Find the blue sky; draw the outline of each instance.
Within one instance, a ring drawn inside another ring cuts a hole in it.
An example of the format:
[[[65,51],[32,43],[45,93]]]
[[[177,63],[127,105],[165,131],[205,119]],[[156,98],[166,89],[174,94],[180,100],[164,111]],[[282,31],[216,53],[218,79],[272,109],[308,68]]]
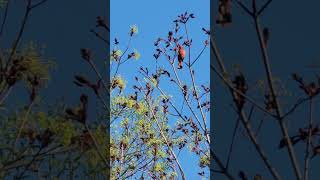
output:
[[[153,55],[155,51],[153,44],[158,37],[166,37],[169,30],[172,30],[174,26],[173,21],[178,15],[187,11],[195,14],[196,18],[190,21],[189,26],[190,35],[194,41],[193,46],[193,50],[191,53],[191,57],[195,58],[202,49],[204,40],[207,38],[201,29],[203,27],[209,30],[210,23],[210,19],[209,15],[210,11],[209,0],[203,1],[199,3],[189,0],[184,1],[172,0],[155,1],[145,0],[135,1],[119,0],[111,0],[111,41],[116,37],[122,43],[126,44],[128,40],[128,31],[131,25],[137,25],[139,32],[132,42],[132,46],[139,51],[142,58],[135,62],[129,62],[122,66],[119,72],[125,76],[129,86],[137,72],[140,66],[148,67],[152,70],[155,66]],[[194,67],[198,82],[209,85],[209,77],[210,73],[209,64],[210,60],[209,51],[207,48],[202,57]],[[187,152],[180,153],[180,160],[183,168],[186,174],[187,179],[198,179],[197,173],[198,167],[194,157],[191,153]],[[173,96],[175,102],[181,101],[181,99],[175,97],[176,87],[168,86],[164,88],[169,94]],[[181,76],[183,79],[189,77],[189,75],[186,77]],[[120,48],[124,48],[122,45]]]
[[[78,103],[80,93],[88,93],[91,106],[90,116],[94,117],[96,110],[94,105],[96,105],[94,94],[90,90],[80,89],[72,83],[75,74],[81,74],[87,76],[91,79],[95,79],[94,74],[84,61],[80,58],[80,48],[91,48],[95,57],[95,61],[98,67],[102,67],[104,56],[105,58],[104,44],[99,41],[94,35],[90,33],[90,29],[95,27],[96,16],[105,16],[106,1],[79,1],[75,7],[74,1],[55,0],[57,1],[50,1],[44,6],[34,11],[27,25],[22,42],[23,45],[31,40],[46,46],[45,52],[45,56],[54,60],[57,65],[55,71],[53,71],[51,80],[47,88],[42,90],[41,93],[45,104],[51,104],[63,97],[67,104],[69,105]],[[121,42],[126,43],[128,39],[128,31],[131,25],[136,24],[139,29],[139,35],[133,39],[133,47],[137,49],[141,54],[141,59],[136,62],[128,63],[120,69],[120,72],[124,72],[127,77],[133,76],[141,65],[150,67],[154,67],[154,61],[153,57],[154,49],[153,44],[156,38],[160,36],[164,37],[173,27],[172,21],[181,13],[187,11],[195,14],[196,19],[190,22],[189,26],[190,30],[190,34],[194,41],[194,52],[192,58],[200,51],[206,38],[201,29],[202,27],[209,28],[209,0],[203,1],[199,3],[189,0],[183,2],[175,0],[152,1],[144,0],[137,1],[111,0],[111,37],[118,37]],[[8,47],[16,34],[24,11],[22,4],[15,1],[16,9],[9,14],[10,20],[8,24],[11,30],[6,30],[5,35],[2,40],[8,43],[2,43],[2,47]],[[207,49],[202,57],[194,67],[200,70],[198,77],[200,82],[209,84],[209,50]],[[189,153],[181,153],[181,162],[188,178],[195,179],[196,170],[197,164],[190,162],[195,160]],[[10,101],[11,109],[15,110],[17,102],[20,106],[28,102],[25,90],[18,88],[12,92]],[[166,90],[174,96],[175,88],[168,86]],[[128,83],[133,79],[127,78]],[[179,98],[174,100],[179,102]]]

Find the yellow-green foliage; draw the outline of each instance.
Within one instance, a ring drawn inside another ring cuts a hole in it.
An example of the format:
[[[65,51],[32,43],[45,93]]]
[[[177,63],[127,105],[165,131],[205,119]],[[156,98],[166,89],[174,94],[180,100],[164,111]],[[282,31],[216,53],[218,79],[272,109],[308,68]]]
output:
[[[88,164],[88,166],[91,170],[91,168],[96,168],[96,167],[98,164],[100,160],[99,155],[98,155],[96,150],[94,149],[90,149],[90,150],[86,152],[86,157]]]
[[[138,102],[140,103],[137,103],[136,107],[136,111],[138,115],[144,115],[147,111],[148,113],[148,108],[146,104],[142,101]]]
[[[155,167],[154,168],[155,171],[159,172],[163,172],[164,170],[164,164],[162,163],[156,163]]]
[[[53,60],[45,58],[44,55],[44,46],[41,46],[32,41],[23,45],[21,49],[17,50],[13,53],[13,55],[9,64],[9,69],[11,65],[12,66],[19,65],[19,67],[23,67],[23,70],[18,71],[17,74],[18,80],[22,80],[29,85],[29,83],[28,78],[32,78],[37,77],[40,81],[41,85],[45,85],[50,79],[50,70],[54,69],[55,64]],[[2,59],[9,60],[10,54],[11,56],[12,49],[7,49],[9,50],[4,50],[2,53]]]
[[[113,97],[111,101],[111,115],[118,115],[121,111],[121,115],[127,114],[126,113],[126,111],[121,110],[124,108],[128,110],[129,110],[136,115],[140,116],[144,116],[148,111],[148,109],[147,104],[143,101],[137,101],[125,96],[115,96],[117,97]]]
[[[123,91],[125,89],[126,85],[126,83],[124,79],[120,76],[118,76],[114,77],[111,81],[111,89],[112,87],[111,91],[112,90],[116,88],[119,88],[120,91]]]
[[[105,156],[107,156],[108,150],[110,147],[108,145],[107,141],[109,134],[108,136],[106,128],[103,125],[99,125],[98,127],[94,129],[93,135],[103,154],[105,154]]]
[[[26,73],[24,75],[25,79],[28,76],[35,76],[39,77],[42,81],[48,81],[50,78],[49,73],[50,69],[54,66],[54,64],[52,60],[46,59],[43,57],[43,50],[40,46],[33,42],[30,42],[24,46],[21,51],[21,53],[17,53],[18,56],[22,56],[23,58],[21,62],[21,65],[27,69]]]
[[[135,34],[137,34],[139,31],[137,25],[132,25],[130,28],[130,33]]]
[[[37,113],[38,123],[40,128],[42,129],[46,129],[48,127],[48,123],[47,116],[45,112],[41,112],[41,111]]]
[[[200,158],[199,162],[199,166],[202,168],[207,167],[209,167],[210,163],[210,159],[208,155],[204,155]]]
[[[119,49],[115,49],[111,52],[110,59],[112,61],[118,61],[119,59],[122,55],[123,54],[121,50]]]
[[[57,116],[50,116],[46,113],[41,111],[35,114],[35,120],[37,124],[38,124],[40,129],[44,130],[48,128],[49,129],[54,132],[57,136],[59,141],[62,145],[66,146],[70,145],[72,137],[73,137],[77,134],[75,124],[73,122]]]
[[[140,59],[141,55],[135,48],[133,55],[134,59],[136,60]]]

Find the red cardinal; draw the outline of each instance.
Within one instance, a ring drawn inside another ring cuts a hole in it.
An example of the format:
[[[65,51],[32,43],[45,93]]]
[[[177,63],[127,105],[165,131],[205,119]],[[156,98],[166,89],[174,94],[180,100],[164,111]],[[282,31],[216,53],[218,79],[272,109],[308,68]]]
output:
[[[183,47],[184,46],[179,45],[177,46],[178,48],[178,69],[182,69],[183,60],[184,60],[186,53]]]

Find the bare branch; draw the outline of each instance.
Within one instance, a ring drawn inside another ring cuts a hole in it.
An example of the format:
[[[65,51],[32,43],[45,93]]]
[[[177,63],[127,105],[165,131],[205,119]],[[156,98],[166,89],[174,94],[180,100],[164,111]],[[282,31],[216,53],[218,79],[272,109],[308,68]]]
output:
[[[33,9],[37,7],[42,5],[43,4],[49,0],[41,0],[40,2],[36,3],[35,4],[30,6],[30,9]]]
[[[277,171],[276,170],[271,164],[271,163],[267,157],[260,144],[258,144],[257,139],[256,139],[254,134],[251,129],[250,123],[249,123],[246,115],[242,108],[239,112],[238,111],[241,120],[251,141],[255,147],[259,155],[270,172],[274,178],[280,180],[281,178]],[[211,49],[217,60],[220,68],[222,71],[222,73],[227,74],[227,72],[219,52],[214,39],[215,38],[211,37]],[[236,96],[236,92],[229,88],[230,92],[233,97]]]
[[[257,14],[258,16],[262,14],[267,7],[269,6],[272,1],[273,0],[268,0],[268,2],[264,4],[258,12]]]
[[[255,15],[239,0],[236,0],[237,3],[248,15],[253,16]]]
[[[282,113],[278,99],[276,93],[275,94],[274,82],[269,61],[269,59],[266,46],[264,42],[262,31],[260,26],[258,17],[254,17],[254,20],[256,32],[259,40],[260,49],[261,49],[262,58],[264,65],[267,77],[269,87],[273,100],[274,98],[276,108],[276,112],[278,117],[278,122],[280,126],[283,136],[286,141],[288,145],[286,146],[288,151],[293,168],[296,175],[297,179],[301,179],[302,178],[300,170],[298,161],[297,160],[291,140],[288,133],[288,130],[282,118]]]

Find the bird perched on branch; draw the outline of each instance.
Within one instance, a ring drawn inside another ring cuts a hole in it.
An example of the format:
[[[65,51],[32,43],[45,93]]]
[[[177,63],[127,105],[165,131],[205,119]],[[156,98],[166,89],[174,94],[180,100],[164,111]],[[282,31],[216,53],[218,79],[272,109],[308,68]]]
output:
[[[183,60],[184,60],[186,53],[184,48],[182,47],[184,46],[179,45],[177,46],[178,50],[178,69],[182,69]]]

